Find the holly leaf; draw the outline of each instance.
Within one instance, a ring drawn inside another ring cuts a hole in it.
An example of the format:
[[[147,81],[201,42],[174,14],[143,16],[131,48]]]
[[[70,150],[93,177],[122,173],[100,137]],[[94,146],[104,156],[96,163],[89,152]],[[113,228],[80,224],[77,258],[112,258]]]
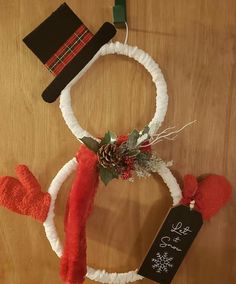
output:
[[[147,125],[146,125],[143,130],[141,135],[148,134],[149,134],[150,127]]]
[[[106,186],[110,180],[111,181],[113,179],[118,177],[118,175],[113,171],[109,169],[105,168],[102,166],[100,166],[99,169],[99,174],[101,179]]]
[[[138,131],[139,130],[134,129],[129,135],[128,137],[127,144],[128,148],[132,148],[131,149],[135,147],[137,143],[137,141],[140,135]]]
[[[111,143],[112,142],[117,140],[117,136],[114,132],[110,131],[109,130],[110,138]]]
[[[106,132],[104,137],[103,138],[100,143],[100,147],[101,146],[105,144],[109,144],[111,139],[110,140],[110,136],[109,132],[110,131]]]
[[[135,146],[138,146],[147,141],[150,139],[150,135],[149,133],[150,129],[149,126],[145,126],[139,137],[137,141],[137,145]]]
[[[134,157],[138,155],[139,155],[140,151],[139,149],[133,149],[129,151],[128,154],[129,157]]]
[[[84,137],[80,139],[82,140],[81,141],[91,150],[96,153],[98,152],[99,147],[99,143],[94,139],[90,137]]]
[[[105,144],[108,144],[114,142],[117,138],[116,134],[110,131],[108,131],[107,133],[106,131],[104,138],[101,140],[100,145],[101,146]]]

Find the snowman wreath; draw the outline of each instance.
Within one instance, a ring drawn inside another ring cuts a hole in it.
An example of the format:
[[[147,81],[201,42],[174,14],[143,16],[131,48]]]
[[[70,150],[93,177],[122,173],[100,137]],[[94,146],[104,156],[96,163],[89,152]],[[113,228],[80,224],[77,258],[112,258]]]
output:
[[[157,132],[163,121],[167,110],[168,101],[167,88],[163,75],[157,63],[145,52],[139,48],[116,42],[110,42],[116,31],[113,25],[105,22],[94,36],[68,6],[64,3],[32,32],[23,39],[25,43],[56,77],[43,93],[43,99],[47,102],[54,102],[60,95],[60,107],[64,120],[76,138],[83,143],[75,157],[66,163],[52,180],[47,192],[43,192],[38,181],[25,165],[17,165],[16,170],[17,178],[6,176],[0,177],[0,205],[19,214],[30,216],[43,223],[45,230],[46,236],[52,248],[60,259],[60,274],[63,281],[70,284],[82,283],[86,277],[102,283],[126,283],[144,279],[136,270],[122,273],[112,273],[87,266],[86,257],[86,223],[93,207],[93,202],[100,177],[106,185],[113,177],[125,180],[132,180],[136,177],[148,177],[153,173],[158,173],[166,184],[173,200],[173,205],[183,204],[200,211],[204,219],[210,219],[231,198],[231,187],[229,183],[223,176],[209,175],[199,182],[193,175],[186,175],[183,180],[184,185],[182,190],[165,162],[152,150],[152,146],[164,139],[173,139],[176,134],[184,128],[177,131],[169,128],[161,132]],[[98,58],[110,54],[116,54],[126,56],[137,61],[149,72],[156,87],[156,109],[153,119],[142,131],[134,130],[128,135],[117,136],[114,132],[108,131],[101,140],[94,137],[81,127],[72,110],[70,89],[92,65]],[[54,207],[58,193],[63,183],[72,172],[76,172],[69,198],[65,221],[65,241],[63,247],[59,239],[54,222]]]

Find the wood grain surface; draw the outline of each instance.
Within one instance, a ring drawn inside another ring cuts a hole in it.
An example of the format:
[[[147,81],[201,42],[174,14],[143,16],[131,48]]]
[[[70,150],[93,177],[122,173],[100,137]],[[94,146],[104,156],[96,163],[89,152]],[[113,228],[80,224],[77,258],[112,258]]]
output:
[[[211,172],[226,175],[234,187],[236,183],[236,162],[235,153],[236,131],[236,0],[165,0],[127,0],[129,32],[128,43],[144,49],[157,61],[162,69],[168,84],[169,106],[163,128],[170,126],[180,126],[195,119],[199,122],[182,132],[175,141],[159,143],[156,150],[163,159],[175,161],[173,170],[178,178],[189,172],[198,175]],[[80,146],[65,124],[60,113],[58,101],[53,104],[46,104],[41,98],[41,93],[53,78],[46,69],[23,43],[22,38],[30,32],[55,9],[60,5],[62,1],[52,0],[0,0],[0,175],[15,175],[14,168],[17,163],[27,164],[40,181],[45,192],[53,177],[66,161],[72,158]],[[93,214],[88,223],[88,264],[97,268],[104,268],[110,271],[126,271],[139,266],[171,203],[167,188],[156,174],[148,180],[137,180],[132,184],[122,181],[112,181],[106,188],[100,183]],[[95,135],[102,136],[106,130],[110,129],[120,134],[127,133],[135,127],[142,128],[153,117],[155,98],[155,90],[148,73],[139,65],[133,61],[121,56],[108,56],[98,60],[80,81],[73,90],[73,105],[82,125]],[[0,207],[0,284],[57,284],[62,283],[58,275],[59,260],[51,250],[44,233],[43,226],[30,218],[20,216]],[[204,225],[173,281],[174,284],[236,284],[236,228],[235,223],[236,203],[234,197],[229,205]],[[66,1],[94,33],[104,21],[111,21],[113,0],[70,0]],[[56,224],[63,240],[63,219],[67,195],[72,181],[73,176],[64,184],[56,204]],[[123,41],[125,36],[124,31],[119,31],[115,39]],[[152,283],[148,279],[141,283]],[[87,279],[84,283],[93,283]]]

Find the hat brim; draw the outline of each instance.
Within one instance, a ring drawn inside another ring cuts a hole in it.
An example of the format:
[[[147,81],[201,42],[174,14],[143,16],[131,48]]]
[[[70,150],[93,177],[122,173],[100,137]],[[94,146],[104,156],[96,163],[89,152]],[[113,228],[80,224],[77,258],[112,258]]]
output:
[[[69,83],[88,63],[91,60],[101,47],[112,39],[116,33],[115,27],[111,23],[105,22],[98,31],[93,37],[86,45],[61,72],[55,78],[45,90],[43,91],[42,96],[43,100],[49,103],[55,102],[59,96],[61,92]]]

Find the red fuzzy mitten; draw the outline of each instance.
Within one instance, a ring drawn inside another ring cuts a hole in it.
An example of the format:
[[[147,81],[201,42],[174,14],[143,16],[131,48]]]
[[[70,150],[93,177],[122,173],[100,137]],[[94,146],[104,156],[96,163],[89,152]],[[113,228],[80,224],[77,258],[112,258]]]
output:
[[[40,185],[36,179],[33,175],[25,165],[18,165],[16,168],[16,172],[18,179],[12,177],[6,176],[0,177],[0,205],[10,210],[19,214],[31,216],[41,222],[44,222],[47,216],[50,204],[51,198],[50,194],[42,192]]]
[[[192,200],[194,200],[196,209],[202,213],[203,219],[210,219],[214,215],[229,201],[231,197],[232,189],[230,184],[225,177],[216,175],[210,175],[198,183],[197,180],[194,176],[190,175],[185,175],[184,180],[183,197],[181,201],[182,204],[189,205]]]

